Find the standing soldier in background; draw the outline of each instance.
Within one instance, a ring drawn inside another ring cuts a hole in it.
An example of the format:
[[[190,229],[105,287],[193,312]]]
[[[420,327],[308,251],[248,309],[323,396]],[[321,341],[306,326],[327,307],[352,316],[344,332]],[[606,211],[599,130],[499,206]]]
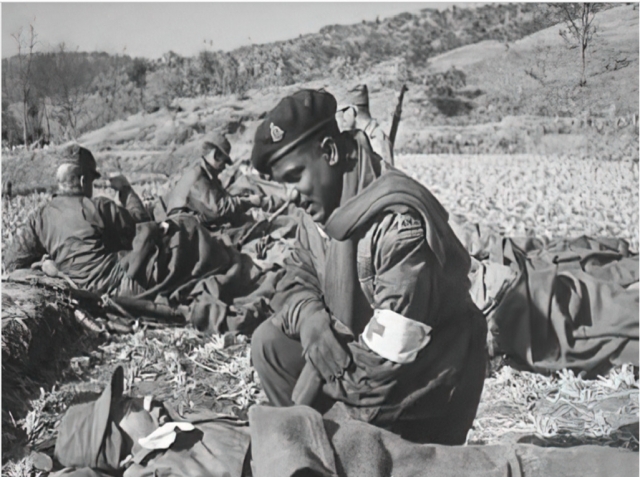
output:
[[[342,112],[342,130],[349,130],[358,129],[364,131],[369,139],[374,152],[381,156],[386,163],[390,165],[394,164],[392,144],[376,120],[370,115],[368,88],[363,84],[355,87],[348,94],[347,102],[337,109]]]
[[[231,146],[226,137],[221,133],[213,133],[204,139],[202,146],[200,159],[186,170],[182,175],[170,188],[169,192],[159,200],[155,207],[154,214],[156,220],[160,222],[176,212],[185,212],[197,215],[201,223],[206,226],[220,223],[234,218],[245,212],[252,207],[261,207],[266,200],[257,195],[252,195],[245,197],[230,195],[220,181],[219,174],[229,165],[233,164],[230,156]]]

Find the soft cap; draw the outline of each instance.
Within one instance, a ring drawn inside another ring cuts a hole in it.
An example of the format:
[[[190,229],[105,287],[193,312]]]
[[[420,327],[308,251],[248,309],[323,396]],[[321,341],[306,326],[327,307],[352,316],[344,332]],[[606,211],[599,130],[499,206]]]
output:
[[[334,96],[323,90],[316,90],[304,89],[282,99],[275,108],[268,113],[262,123],[258,126],[255,136],[251,159],[254,168],[263,173],[268,173],[274,163],[325,126],[335,121],[337,106]]]

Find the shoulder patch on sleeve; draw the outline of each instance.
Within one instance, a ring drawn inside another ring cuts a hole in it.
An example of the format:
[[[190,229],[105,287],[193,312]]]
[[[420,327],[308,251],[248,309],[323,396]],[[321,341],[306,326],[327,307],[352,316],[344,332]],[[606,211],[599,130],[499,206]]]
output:
[[[422,221],[410,215],[403,214],[399,216],[397,222],[399,231],[418,227],[422,228]]]
[[[396,229],[399,238],[414,238],[424,236],[425,230],[422,219],[417,214],[409,213],[400,213],[395,215],[391,230]]]

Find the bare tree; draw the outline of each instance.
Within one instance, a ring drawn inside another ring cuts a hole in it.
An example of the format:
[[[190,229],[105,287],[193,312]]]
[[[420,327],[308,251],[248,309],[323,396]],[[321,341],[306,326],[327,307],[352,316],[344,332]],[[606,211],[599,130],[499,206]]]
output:
[[[77,137],[80,116],[85,112],[84,107],[87,96],[89,83],[88,73],[78,52],[70,52],[66,50],[66,45],[62,42],[58,47],[58,52],[52,74],[52,80],[54,84],[54,90],[55,100],[59,108],[58,119],[64,130],[67,139]]]
[[[26,37],[22,28],[17,32],[11,35],[16,42],[18,51],[18,66],[19,68],[18,77],[20,84],[20,97],[22,105],[23,119],[23,141],[25,148],[29,147],[28,139],[29,117],[30,103],[32,92],[32,62],[35,48],[38,43],[34,27],[32,22],[29,26],[29,32]]]
[[[560,36],[572,47],[579,47],[581,54],[581,65],[582,63],[580,86],[586,85],[586,51],[593,37],[597,30],[593,23],[596,14],[601,8],[601,4],[593,3],[555,3],[550,5],[557,15],[560,20],[564,22],[565,28],[559,31]]]

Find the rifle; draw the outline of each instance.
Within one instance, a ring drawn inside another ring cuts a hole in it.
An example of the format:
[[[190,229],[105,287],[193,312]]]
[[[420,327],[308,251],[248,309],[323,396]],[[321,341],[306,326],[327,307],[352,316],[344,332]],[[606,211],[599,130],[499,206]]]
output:
[[[80,308],[92,312],[111,314],[127,318],[138,318],[142,321],[152,321],[178,325],[183,325],[187,324],[186,310],[182,307],[174,308],[170,306],[160,304],[147,300],[131,297],[110,297],[78,288],[72,280],[58,270],[54,276],[48,259],[44,264],[44,276],[37,276],[33,270],[25,270],[19,275],[13,274],[3,279],[14,283],[56,289],[66,293],[69,303],[76,308]]]
[[[404,84],[401,89],[396,108],[393,116],[392,123],[389,135],[389,139],[391,144],[392,150],[394,145],[398,127],[401,117],[402,109],[402,105],[404,97],[405,92],[408,91],[406,84]]]

